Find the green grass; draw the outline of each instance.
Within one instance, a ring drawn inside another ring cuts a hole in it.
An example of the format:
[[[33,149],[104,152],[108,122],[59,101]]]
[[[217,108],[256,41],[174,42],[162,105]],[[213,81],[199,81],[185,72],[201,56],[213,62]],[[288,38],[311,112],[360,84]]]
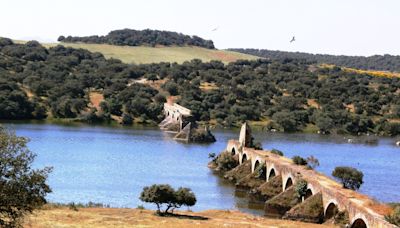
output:
[[[126,46],[119,46],[104,44],[95,44],[73,43],[59,43],[62,45],[69,47],[86,49],[92,52],[100,52],[107,58],[113,58],[122,60],[125,63],[132,63],[141,64],[165,62],[173,62],[182,63],[194,59],[201,59],[204,63],[213,60],[219,60],[225,63],[232,62],[241,59],[251,60],[260,58],[259,57],[225,50],[214,50],[196,47],[179,47],[175,46],[171,47],[166,47]],[[44,47],[52,47],[58,45],[58,43],[44,43]]]

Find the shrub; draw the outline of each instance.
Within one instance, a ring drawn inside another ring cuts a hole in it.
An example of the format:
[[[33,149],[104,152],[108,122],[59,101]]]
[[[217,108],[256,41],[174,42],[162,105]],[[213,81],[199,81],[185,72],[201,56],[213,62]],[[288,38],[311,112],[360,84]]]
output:
[[[284,155],[282,151],[276,149],[272,149],[271,152],[272,153],[277,155],[282,156]]]
[[[400,226],[400,206],[397,206],[394,210],[390,215],[386,215],[385,218],[385,220],[397,226]]]
[[[309,168],[314,169],[320,165],[319,160],[313,156],[311,156],[313,155],[309,156],[306,160]]]
[[[142,201],[156,204],[157,208],[157,214],[173,213],[174,208],[179,208],[183,205],[188,206],[194,206],[197,200],[193,192],[188,188],[184,188],[180,187],[178,190],[174,190],[170,185],[164,184],[159,185],[155,184],[151,186],[144,187],[139,198]],[[161,209],[164,204],[166,207],[165,211],[161,212]]]
[[[216,162],[218,169],[223,170],[230,170],[234,168],[238,165],[238,161],[234,159],[232,155],[228,152],[223,152],[217,157]]]
[[[293,156],[292,159],[294,163],[294,164],[299,165],[307,165],[307,161],[303,158],[299,156]]]
[[[298,197],[298,198],[302,198],[302,197],[306,196],[308,182],[302,179],[298,181],[295,186],[295,190]]]
[[[258,178],[265,179],[266,177],[266,165],[263,163],[259,165],[255,171],[257,179]]]
[[[363,173],[360,171],[354,168],[350,167],[336,167],[332,173],[332,177],[333,176],[338,179],[342,182],[344,188],[355,190],[359,189],[363,182]]]
[[[33,211],[46,203],[45,196],[52,191],[46,183],[48,175],[51,171],[51,168],[45,168],[41,170],[37,169],[32,169],[31,166],[36,155],[27,148],[28,139],[16,136],[15,133],[11,132],[0,126],[0,205],[0,227],[18,227],[24,215]]]

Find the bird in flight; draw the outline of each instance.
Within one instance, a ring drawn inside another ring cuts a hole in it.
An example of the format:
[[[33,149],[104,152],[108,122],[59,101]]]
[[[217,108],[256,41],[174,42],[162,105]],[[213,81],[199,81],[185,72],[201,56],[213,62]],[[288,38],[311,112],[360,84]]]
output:
[[[212,32],[217,31],[219,27],[217,27],[213,29]]]
[[[294,42],[295,40],[296,42],[295,37],[294,35],[290,41],[290,43]]]

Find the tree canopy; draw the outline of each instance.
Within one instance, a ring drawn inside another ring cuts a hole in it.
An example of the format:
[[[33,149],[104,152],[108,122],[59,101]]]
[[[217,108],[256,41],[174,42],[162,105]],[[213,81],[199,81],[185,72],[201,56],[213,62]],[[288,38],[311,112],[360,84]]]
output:
[[[167,31],[153,30],[147,29],[143,30],[123,29],[121,30],[117,30],[111,31],[108,35],[104,36],[98,36],[96,35],[83,37],[69,36],[60,36],[57,40],[61,42],[74,43],[78,42],[87,43],[119,45],[135,46],[146,45],[155,46],[157,45],[170,46],[174,45],[179,46],[195,46],[202,47],[210,49],[214,49],[213,41],[203,39],[197,36],[193,36],[185,35],[181,33]]]
[[[21,226],[20,222],[24,215],[31,212],[46,203],[45,196],[52,191],[45,181],[52,168],[34,169],[31,167],[36,155],[27,148],[28,139],[16,136],[14,133],[0,126],[0,212],[0,227],[17,227]]]

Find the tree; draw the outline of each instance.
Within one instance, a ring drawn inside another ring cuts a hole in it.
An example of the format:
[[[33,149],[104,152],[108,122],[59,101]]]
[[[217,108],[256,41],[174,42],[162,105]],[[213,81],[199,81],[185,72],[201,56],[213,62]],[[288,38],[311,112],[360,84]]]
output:
[[[225,151],[226,152],[223,152],[218,156],[216,160],[217,168],[220,170],[230,170],[234,168],[238,165],[238,161],[234,159],[234,158],[229,152]]]
[[[344,167],[336,167],[332,173],[332,177],[333,176],[338,179],[342,182],[344,188],[355,190],[358,190],[363,183],[363,173],[360,171],[356,169],[351,167],[347,167],[343,166]]]
[[[173,209],[179,208],[184,205],[187,206],[191,206],[195,205],[196,201],[197,201],[194,193],[188,188],[184,188],[180,187],[176,192],[169,184],[161,184],[159,185],[155,184],[151,186],[144,187],[139,198],[142,201],[156,204],[157,208],[157,213],[160,214],[173,213]],[[164,204],[166,207],[165,211],[161,212],[161,209]]]
[[[33,211],[46,203],[45,196],[52,191],[46,183],[48,175],[51,171],[51,168],[47,167],[43,169],[32,169],[31,166],[36,155],[27,148],[28,139],[16,136],[15,134],[0,126],[0,203],[0,227],[17,227],[21,226],[20,222],[24,215]]]
[[[300,180],[296,183],[295,190],[298,197],[298,198],[302,198],[302,197],[306,196],[307,192],[307,188],[308,182],[303,179]]]
[[[307,160],[306,160],[303,158],[299,156],[293,156],[292,159],[294,164],[299,165],[303,165],[301,166],[307,165]]]
[[[319,160],[312,155],[308,157],[307,158],[306,160],[309,168],[314,169],[320,165]]]

